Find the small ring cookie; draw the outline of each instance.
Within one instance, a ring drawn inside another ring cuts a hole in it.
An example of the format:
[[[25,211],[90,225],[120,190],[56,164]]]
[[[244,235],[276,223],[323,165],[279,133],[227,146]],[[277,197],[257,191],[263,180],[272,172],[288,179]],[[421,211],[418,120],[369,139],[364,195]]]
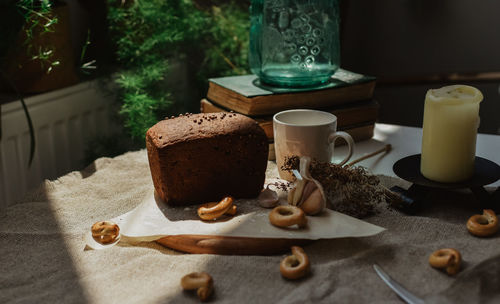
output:
[[[120,232],[119,226],[113,222],[109,221],[101,221],[93,224],[91,228],[92,236],[98,243],[103,244],[109,244],[115,242],[119,236]]]
[[[449,275],[455,275],[460,270],[461,262],[461,254],[455,249],[449,248],[445,248],[436,251],[431,254],[429,258],[429,263],[432,267],[440,269],[445,269]]]
[[[310,268],[310,263],[308,257],[302,248],[298,246],[292,246],[291,250],[293,255],[288,256],[281,261],[280,266],[280,271],[283,277],[294,280],[294,279],[298,279],[304,276],[309,272]]]
[[[272,225],[283,228],[291,226],[297,224],[299,228],[304,228],[307,224],[307,219],[303,210],[297,207],[289,205],[281,205],[283,206],[278,206],[273,209],[269,214],[269,219]]]
[[[467,228],[470,233],[476,236],[481,237],[485,237],[490,236],[494,234],[498,231],[499,227],[498,219],[494,211],[490,209],[484,209],[482,215],[474,215],[470,217],[467,223]]]
[[[203,220],[215,220],[225,214],[233,215],[236,214],[236,206],[233,205],[233,198],[229,196],[224,198],[218,203],[211,203],[205,204],[198,208],[197,212],[199,217]]]

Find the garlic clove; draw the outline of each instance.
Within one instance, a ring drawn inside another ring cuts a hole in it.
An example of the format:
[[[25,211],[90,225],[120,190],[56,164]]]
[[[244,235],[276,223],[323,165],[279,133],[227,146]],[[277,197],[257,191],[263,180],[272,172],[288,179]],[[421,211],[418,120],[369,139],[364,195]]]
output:
[[[300,203],[302,196],[304,188],[307,182],[307,180],[301,179],[302,180],[297,180],[295,183],[295,187],[289,192],[288,201],[290,205],[296,206]]]
[[[310,215],[314,215],[319,213],[325,209],[326,205],[326,201],[325,201],[321,192],[319,188],[316,187],[312,192],[303,202],[299,207],[307,214]]]
[[[290,205],[294,205],[293,202],[296,189],[295,187],[291,189],[290,189],[287,196],[287,200],[289,204]]]
[[[279,198],[277,192],[273,191],[274,190],[269,189],[269,186],[267,186],[266,189],[262,190],[258,197],[258,201],[260,206],[264,208],[273,208],[278,204]]]
[[[301,198],[298,204],[299,207],[311,194],[317,187],[313,180],[307,180],[303,189]]]
[[[296,206],[299,204],[301,199],[303,195],[304,188],[307,182],[307,180],[301,179],[303,180],[298,180],[295,188],[296,190],[293,199],[293,205]]]

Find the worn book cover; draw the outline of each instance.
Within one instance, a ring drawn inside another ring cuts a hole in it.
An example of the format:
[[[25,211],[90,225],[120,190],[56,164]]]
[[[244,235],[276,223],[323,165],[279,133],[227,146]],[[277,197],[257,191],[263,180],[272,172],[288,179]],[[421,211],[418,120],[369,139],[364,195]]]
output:
[[[356,101],[370,99],[372,98],[376,81],[375,77],[368,76],[351,72],[340,68],[332,77],[328,83],[314,88],[280,88],[267,86],[261,83],[256,75],[252,75],[234,76],[209,79],[209,88],[207,94],[208,99],[228,109],[247,115],[269,115],[282,110],[298,108],[324,108],[330,106],[344,104]]]

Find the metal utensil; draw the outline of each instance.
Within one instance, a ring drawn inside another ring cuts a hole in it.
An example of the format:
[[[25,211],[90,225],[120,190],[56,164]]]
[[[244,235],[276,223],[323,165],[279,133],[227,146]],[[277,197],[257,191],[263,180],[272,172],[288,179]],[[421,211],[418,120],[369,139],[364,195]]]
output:
[[[373,267],[376,272],[382,280],[408,304],[426,304],[423,300],[415,295],[409,291],[399,283],[390,277],[381,267],[374,263]]]

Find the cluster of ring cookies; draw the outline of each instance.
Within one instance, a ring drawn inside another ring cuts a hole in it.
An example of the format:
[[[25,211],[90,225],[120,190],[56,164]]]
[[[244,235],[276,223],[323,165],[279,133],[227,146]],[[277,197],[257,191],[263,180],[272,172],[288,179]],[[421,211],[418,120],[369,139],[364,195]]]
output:
[[[292,254],[283,259],[280,264],[280,272],[282,276],[288,279],[293,280],[299,279],[307,275],[310,271],[310,263],[307,255],[301,247],[297,246],[292,246],[291,248]],[[186,291],[196,290],[196,293],[199,299],[203,302],[208,301],[214,291],[214,281],[211,275],[206,272],[192,272],[182,277],[180,283],[181,287]]]
[[[479,237],[488,237],[494,235],[499,229],[498,219],[494,211],[489,209],[485,209],[482,214],[472,215],[467,222],[467,230],[473,235]],[[459,272],[461,265],[462,258],[460,253],[458,250],[451,248],[443,248],[445,249],[440,249],[432,253],[429,258],[429,263],[432,267],[445,270],[450,275],[454,275]]]

